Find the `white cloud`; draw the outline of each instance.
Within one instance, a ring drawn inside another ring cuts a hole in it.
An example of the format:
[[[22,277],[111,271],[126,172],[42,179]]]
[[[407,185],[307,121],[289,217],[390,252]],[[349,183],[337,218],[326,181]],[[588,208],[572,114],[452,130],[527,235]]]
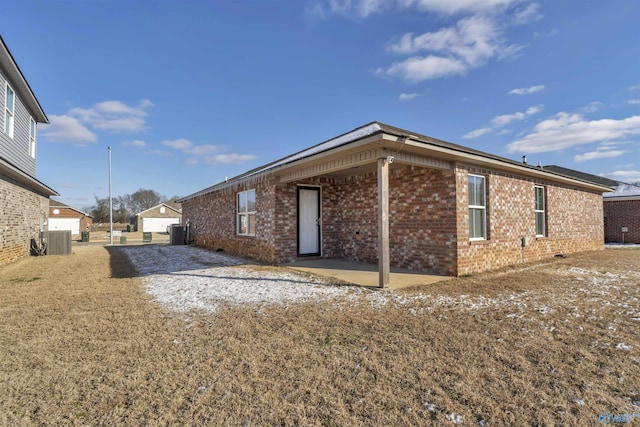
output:
[[[542,110],[542,106],[533,106],[528,108],[525,112],[517,112],[513,114],[497,116],[491,120],[492,127],[501,127],[505,126],[514,121],[522,120],[530,116],[538,113]]]
[[[584,119],[582,115],[560,112],[553,118],[539,122],[531,133],[518,140],[511,142],[507,147],[509,152],[519,152],[536,153],[560,150],[581,145],[598,142],[603,142],[640,134],[640,116],[634,116],[619,120],[609,119],[603,119],[590,121]]]
[[[454,59],[431,56],[426,57],[413,57],[401,62],[392,64],[386,71],[381,71],[386,75],[394,77],[399,77],[410,82],[418,82],[426,80],[440,78],[454,75],[465,74],[467,70],[464,64]]]
[[[129,143],[126,145],[141,147],[147,146],[148,145],[145,141],[141,140],[134,140]]]
[[[599,151],[595,151],[584,153],[586,154],[576,155],[573,160],[577,162],[582,162],[591,160],[595,160],[605,158],[617,157],[625,153],[625,151],[619,150],[607,151],[603,151],[597,150]]]
[[[633,85],[628,87],[627,89],[632,91],[636,90],[640,90],[640,84],[638,85]]]
[[[418,94],[419,93],[401,93],[399,96],[399,100],[402,101],[406,101],[414,99],[422,95]]]
[[[627,100],[628,104],[635,105],[640,104],[640,99],[630,99],[632,100]]]
[[[241,163],[245,161],[252,160],[258,158],[254,155],[245,155],[233,153],[231,154],[224,154],[206,157],[204,158],[205,163],[210,164],[224,164]]]
[[[306,9],[307,14],[323,18],[332,15],[336,15],[348,17],[366,18],[371,15],[394,9],[412,9],[424,12],[434,12],[449,15],[460,13],[468,13],[485,12],[497,9],[502,9],[518,2],[520,0],[315,0]]]
[[[182,138],[174,140],[166,140],[161,142],[161,145],[167,146],[186,154],[198,156],[187,159],[188,164],[198,164],[200,159],[207,164],[218,164],[241,163],[247,160],[252,160],[257,157],[253,155],[246,155],[233,153],[229,154],[213,154],[220,151],[223,147],[209,144],[197,145],[185,138]]]
[[[65,115],[49,115],[50,125],[42,126],[39,132],[51,140],[58,142],[66,142],[75,143],[79,145],[83,145],[97,142],[97,136],[83,125],[77,118]]]
[[[487,128],[480,128],[470,132],[469,132],[461,137],[464,139],[474,139],[484,135],[493,131],[493,129],[491,128],[485,127]]]
[[[513,122],[523,120],[528,117],[537,114],[544,108],[540,105],[530,107],[524,112],[517,112],[512,114],[495,116],[491,121],[491,127],[480,128],[470,132],[462,136],[463,139],[473,139],[484,135]],[[504,130],[498,133],[500,136],[510,132]]]
[[[514,95],[526,95],[534,93],[541,91],[545,89],[545,85],[536,85],[526,88],[517,88],[510,91],[509,90],[509,94]]]
[[[146,121],[147,111],[145,111],[153,105],[148,99],[140,101],[137,106],[130,106],[120,101],[114,100],[101,102],[89,108],[81,108],[79,107],[71,109],[68,114],[95,129],[113,132],[140,132],[147,129]]]
[[[604,104],[598,101],[594,101],[581,108],[581,110],[587,113],[591,113],[597,111],[602,108]]]
[[[432,13],[449,16],[454,15],[464,15],[455,25],[420,34],[407,33],[400,37],[399,42],[388,45],[387,50],[393,53],[410,57],[377,69],[376,74],[391,77],[395,77],[414,82],[466,74],[469,70],[480,67],[492,59],[499,60],[515,56],[524,46],[507,43],[504,36],[505,30],[511,20],[515,23],[521,24],[543,18],[539,11],[540,7],[539,3],[531,3],[516,10],[514,6],[520,4],[523,0],[313,0],[306,9],[308,15],[324,18],[334,15],[364,19],[371,15],[397,11],[412,10],[421,13]]]
[[[540,3],[530,3],[525,7],[514,12],[513,23],[517,25],[522,25],[527,23],[541,20],[544,16],[539,12],[540,7]]]
[[[210,155],[216,152],[220,151],[220,147],[215,145],[206,144],[202,145],[195,145],[190,141],[183,138],[173,140],[169,140],[161,141],[161,145],[167,146],[183,152],[187,154],[202,156]]]
[[[161,145],[167,146],[175,149],[184,151],[187,150],[193,146],[192,142],[186,139],[182,138],[174,140],[167,140],[161,141]]]
[[[604,175],[610,178],[620,181],[630,183],[640,182],[640,170],[618,170]]]
[[[391,0],[321,0],[311,4],[305,9],[308,15],[321,18],[325,18],[329,15],[336,15],[348,17],[353,16],[360,18],[365,18],[372,14],[381,12],[394,6],[395,1]]]
[[[443,28],[438,31],[415,35],[411,33],[405,33],[397,42],[387,46],[388,51],[396,54],[407,55],[414,55],[403,61],[392,64],[385,72],[388,76],[398,76],[412,82],[464,74],[470,70],[481,66],[493,58],[501,59],[514,55],[522,46],[504,44],[502,35],[503,29],[493,17],[482,15],[473,15],[459,20],[455,26]],[[423,52],[430,52],[427,56],[419,54]]]
[[[519,0],[397,0],[398,7],[407,8],[415,8],[424,11],[430,11],[448,14],[452,14],[464,12],[485,12],[491,10],[502,8],[509,5],[517,2]]]

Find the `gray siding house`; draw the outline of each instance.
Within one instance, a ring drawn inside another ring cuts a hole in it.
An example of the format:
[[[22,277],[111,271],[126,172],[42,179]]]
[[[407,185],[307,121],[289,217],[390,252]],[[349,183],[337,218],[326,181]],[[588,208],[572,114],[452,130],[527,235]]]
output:
[[[41,231],[46,231],[48,219],[49,197],[59,194],[36,178],[37,136],[37,123],[48,123],[48,119],[4,41],[0,35],[0,265],[8,263],[29,255],[32,240],[39,242]]]

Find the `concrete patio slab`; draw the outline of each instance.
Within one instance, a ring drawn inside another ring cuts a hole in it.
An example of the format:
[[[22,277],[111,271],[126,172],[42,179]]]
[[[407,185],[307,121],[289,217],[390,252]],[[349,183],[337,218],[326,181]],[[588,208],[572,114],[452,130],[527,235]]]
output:
[[[301,271],[310,272],[322,276],[327,276],[336,278],[340,280],[362,286],[371,287],[378,287],[379,283],[378,265],[361,262],[338,259],[313,259],[311,260],[302,260],[292,263],[286,264],[287,267]],[[432,273],[391,267],[390,282],[389,289],[396,289],[424,285],[450,279],[451,277],[447,276],[437,275]]]

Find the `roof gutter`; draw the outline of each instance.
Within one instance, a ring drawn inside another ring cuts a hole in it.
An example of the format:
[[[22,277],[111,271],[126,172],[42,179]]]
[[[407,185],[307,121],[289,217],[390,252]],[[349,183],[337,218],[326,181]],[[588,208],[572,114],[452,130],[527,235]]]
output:
[[[386,134],[396,137],[406,137],[405,144],[423,148],[426,144],[432,150],[451,160],[462,161],[473,164],[484,166],[489,166],[495,169],[514,172],[515,171],[521,175],[588,188],[588,189],[600,192],[610,192],[614,191],[609,187],[567,176],[554,172],[545,170],[539,167],[524,164],[505,158],[474,150],[465,150],[463,146],[448,147],[441,144],[437,140],[429,138],[424,138],[412,135],[409,137],[405,134],[396,133],[385,131]]]
[[[0,157],[0,173],[10,178],[32,190],[40,194],[48,197],[51,196],[60,196],[57,192],[36,179],[28,175],[4,160]]]

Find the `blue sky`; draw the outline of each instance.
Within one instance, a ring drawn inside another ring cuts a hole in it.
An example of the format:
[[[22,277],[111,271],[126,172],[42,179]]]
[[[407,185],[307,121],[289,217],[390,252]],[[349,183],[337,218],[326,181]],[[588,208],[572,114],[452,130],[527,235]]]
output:
[[[6,0],[2,6],[2,35],[52,123],[39,126],[37,178],[61,193],[61,201],[81,209],[108,195],[108,146],[112,147],[114,196],[133,193],[140,188],[152,189],[166,196],[183,196],[375,120],[519,161],[524,153],[530,163],[555,164],[624,181],[640,181],[640,28],[640,1],[415,0],[266,0],[170,1]]]

